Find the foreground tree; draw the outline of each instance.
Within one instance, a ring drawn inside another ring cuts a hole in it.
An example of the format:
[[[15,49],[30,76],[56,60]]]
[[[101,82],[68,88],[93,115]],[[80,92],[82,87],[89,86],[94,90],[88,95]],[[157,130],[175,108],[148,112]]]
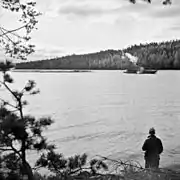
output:
[[[2,103],[0,109],[0,151],[2,169],[3,173],[6,168],[7,172],[12,174],[12,172],[19,171],[19,173],[27,175],[29,180],[33,179],[32,170],[27,160],[26,155],[27,150],[39,150],[51,148],[46,144],[46,140],[41,134],[43,129],[51,124],[52,122],[51,118],[46,118],[37,120],[33,117],[28,116],[24,116],[23,111],[23,107],[28,103],[22,99],[25,94],[35,94],[39,91],[34,90],[35,86],[35,81],[29,81],[22,90],[18,91],[12,90],[9,86],[10,83],[13,83],[13,78],[6,72],[14,65],[7,61],[3,63],[0,63],[0,70],[2,73],[3,78],[0,82],[0,86],[3,87],[10,92],[16,104],[10,103],[4,99],[0,99]],[[27,42],[31,39],[30,35],[32,31],[35,27],[38,21],[37,18],[40,14],[35,8],[36,3],[32,1],[12,0],[0,0],[0,8],[5,9],[4,12],[7,13],[14,13],[18,16],[19,22],[17,22],[17,26],[11,29],[7,29],[4,25],[0,24],[0,40],[1,50],[7,57],[18,58],[22,60],[27,58],[27,54],[28,55],[34,52],[34,45]],[[8,105],[11,108],[7,108]]]
[[[51,150],[51,151],[43,153],[36,163],[36,168],[40,167],[44,167],[48,169],[52,172],[60,179],[67,179],[70,177],[82,177],[86,176],[87,177],[94,176],[98,175],[98,172],[103,171],[107,171],[108,169],[108,167],[106,163],[101,159],[92,159],[88,164],[87,159],[87,155],[85,154],[72,156],[68,158],[66,158],[61,154],[57,153],[53,150]]]
[[[17,172],[20,176],[27,175],[29,180],[33,180],[33,174],[32,169],[29,164],[27,158],[27,150],[35,151],[50,150],[54,149],[54,145],[48,145],[45,138],[42,134],[43,130],[52,124],[51,118],[43,118],[37,119],[32,116],[25,116],[23,112],[24,107],[28,103],[23,99],[25,95],[34,95],[40,92],[35,87],[35,81],[29,80],[27,84],[20,90],[12,90],[8,84],[14,83],[12,77],[8,74],[7,70],[12,67],[11,63],[6,63],[3,67],[1,63],[0,70],[2,71],[3,77],[2,82],[0,80],[1,88],[5,87],[12,96],[14,103],[11,103],[3,99],[0,99],[3,103],[1,104],[0,111],[0,152],[2,161],[1,162],[2,171],[8,168],[8,173]]]
[[[1,88],[5,88],[13,96],[14,104],[5,100],[1,98],[0,117],[0,153],[1,157],[0,162],[1,166],[1,170],[3,173],[6,172],[11,175],[15,178],[15,174],[17,175],[17,179],[24,175],[27,175],[28,179],[31,180],[33,179],[33,174],[32,169],[29,164],[27,160],[27,150],[31,150],[40,151],[44,149],[48,150],[55,147],[46,143],[46,138],[42,134],[43,129],[52,124],[52,120],[49,118],[45,118],[37,119],[33,117],[29,116],[25,116],[23,112],[23,107],[28,104],[23,99],[23,95],[28,94],[33,95],[38,93],[38,90],[35,90],[35,82],[31,80],[20,90],[12,90],[9,85],[13,83],[12,77],[8,74],[8,70],[12,68],[14,65],[7,61],[0,64],[0,71],[2,71],[2,79],[0,83]],[[38,22],[37,18],[40,14],[35,8],[36,2],[30,1],[29,2],[20,0],[0,0],[1,4],[0,5],[1,8],[5,9],[5,12],[14,13],[18,16],[19,14],[19,21],[16,27],[11,29],[7,29],[4,25],[0,24],[0,41],[1,49],[7,57],[18,58],[22,60],[26,59],[28,55],[34,52],[34,48],[35,46],[29,43],[30,39],[31,39],[30,35],[32,31],[35,27]]]

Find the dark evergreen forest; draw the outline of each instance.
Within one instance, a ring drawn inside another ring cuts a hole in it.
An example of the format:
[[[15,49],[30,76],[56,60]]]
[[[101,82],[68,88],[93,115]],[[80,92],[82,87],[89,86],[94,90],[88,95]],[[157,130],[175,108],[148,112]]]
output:
[[[174,41],[169,41],[157,43],[153,43],[136,45],[131,46],[125,49],[119,50],[110,50],[102,51],[95,53],[86,54],[80,55],[71,55],[62,57],[58,57],[50,59],[42,60],[27,62],[20,63],[16,65],[16,69],[123,69],[132,68],[133,64],[128,57],[123,54],[129,53],[138,58],[137,64],[146,68],[161,69],[180,69],[180,40],[172,40]]]

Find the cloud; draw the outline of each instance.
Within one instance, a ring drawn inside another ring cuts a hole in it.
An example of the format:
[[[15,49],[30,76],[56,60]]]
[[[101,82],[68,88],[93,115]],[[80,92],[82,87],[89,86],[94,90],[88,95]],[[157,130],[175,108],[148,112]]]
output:
[[[108,15],[113,15],[117,13],[119,13],[120,8],[124,6],[124,4],[127,4],[127,2],[122,0],[120,4],[119,1],[115,0],[68,0],[68,1],[59,7],[59,13],[60,15],[75,16],[80,18],[95,17],[100,17]]]
[[[123,5],[119,10],[127,14],[133,14],[137,16],[135,17],[142,18],[149,18],[164,19],[180,17],[180,1],[178,0],[174,0],[172,5],[167,6],[161,5],[163,4],[158,3],[155,1],[151,4],[141,1],[135,4],[131,4],[127,3],[128,4],[123,4]]]
[[[63,6],[62,5],[59,9],[59,14],[61,14],[69,16],[75,16],[83,18],[84,17],[95,17],[99,16],[100,17],[106,15],[114,15],[118,17],[118,15],[123,15],[121,16],[130,15],[136,17],[137,20],[143,18],[141,19],[150,18],[158,18],[156,19],[168,18],[179,17],[180,15],[180,8],[179,3],[174,3],[173,5],[169,6],[164,6],[161,4],[149,4],[145,2],[138,3],[136,4],[132,4],[127,2],[121,1],[121,3],[117,4],[112,1],[111,6],[108,7],[107,4],[110,3],[110,0],[106,0],[106,3],[102,3],[101,5],[98,3],[93,3],[94,1],[91,4],[89,0],[84,1],[89,3],[85,4],[87,3],[78,3],[80,4],[72,3],[68,3]],[[98,1],[101,2],[101,0]]]
[[[50,4],[46,10],[45,14],[49,17],[55,17],[64,15],[68,17],[69,19],[73,19],[74,21],[73,17],[80,18],[90,18],[95,17],[99,19],[101,17],[108,16],[112,16],[116,17],[120,16],[131,15],[140,19],[141,18],[146,18],[150,16],[158,16],[159,10],[157,7],[162,7],[162,5],[151,5],[145,2],[141,1],[138,3],[134,4],[130,3],[126,0],[122,1],[112,0],[69,0],[66,1],[62,0],[59,3],[57,0],[53,0],[53,3]]]
[[[177,26],[173,26],[169,29],[175,31],[180,31],[180,25],[175,25]]]
[[[146,17],[143,15],[152,9],[147,3],[142,3],[133,5],[133,4],[121,1],[122,3],[117,4],[112,1],[108,0],[106,0],[104,4],[102,1],[102,4],[98,3],[90,3],[90,2],[87,4],[67,4],[59,8],[59,14],[64,15],[68,17],[72,20],[72,17],[83,18],[90,18],[96,21],[108,22],[111,23],[117,21],[115,20],[120,18],[119,17],[126,19],[126,17],[132,16],[133,17],[137,19],[135,20],[141,20],[139,19]],[[101,0],[97,1],[100,2],[101,2]],[[87,1],[89,0],[85,0]]]
[[[65,6],[59,9],[59,12],[60,14],[71,15],[84,17],[95,16],[100,16],[106,13],[109,13],[109,10],[98,7],[92,7],[90,6],[88,7],[84,5],[80,6],[73,5],[69,6]]]
[[[3,10],[4,9],[0,8],[0,19],[3,15]]]
[[[101,9],[97,6],[92,7],[95,1],[91,0],[92,1],[88,0],[52,0],[51,3],[48,4],[48,7],[46,6],[45,14],[49,17],[55,17],[65,15],[82,16],[80,17],[84,16],[86,17],[94,13],[94,14],[98,14],[101,13]],[[102,0],[99,0],[96,2],[100,2]],[[108,1],[110,0],[106,0],[104,1]],[[41,1],[43,0],[39,0]]]
[[[43,45],[36,43],[35,52],[29,56],[28,55],[28,60],[38,60],[51,58],[61,56],[65,54],[65,50],[61,47],[54,47],[50,45],[43,46]]]
[[[153,17],[160,18],[177,18],[179,17],[180,19],[180,5],[179,7],[176,3],[175,5],[168,6],[164,6],[160,8],[156,8],[151,14]]]
[[[152,9],[152,6],[146,3],[139,3],[135,4],[127,3],[129,4],[124,4],[121,8],[122,11],[129,13],[134,12],[141,13],[148,10],[148,11]]]
[[[167,30],[171,32],[174,31],[172,32],[178,31],[179,34],[180,28],[180,23],[177,19],[176,21],[173,22],[175,23],[170,24],[172,25],[168,27]]]
[[[99,50],[95,49],[92,48],[87,50],[87,49],[79,47],[67,47],[69,48],[55,46],[49,45],[43,46],[45,45],[37,44],[36,48],[35,49],[35,53],[34,53],[29,56],[28,55],[28,60],[32,61],[35,60],[39,60],[52,58],[65,56],[67,55],[71,55],[75,53],[76,54],[83,54],[91,52],[95,52]],[[0,54],[1,56],[1,52]]]

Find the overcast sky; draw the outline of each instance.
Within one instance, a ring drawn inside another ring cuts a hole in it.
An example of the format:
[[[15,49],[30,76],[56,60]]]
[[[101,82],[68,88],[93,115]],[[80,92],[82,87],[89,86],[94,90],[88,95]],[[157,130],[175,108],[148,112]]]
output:
[[[109,49],[121,49],[134,44],[156,41],[162,41],[176,39],[180,38],[180,0],[173,0],[173,4],[170,6],[163,6],[161,3],[162,0],[155,0],[151,5],[140,1],[134,5],[128,2],[128,0],[37,0],[37,7],[43,14],[39,19],[38,30],[34,31],[32,35],[33,41],[36,45],[36,53],[29,59],[41,59],[49,57],[61,56],[74,53],[78,54],[92,52]],[[7,14],[4,10],[0,9],[0,23],[5,27],[10,27],[14,25],[16,20],[14,16]]]

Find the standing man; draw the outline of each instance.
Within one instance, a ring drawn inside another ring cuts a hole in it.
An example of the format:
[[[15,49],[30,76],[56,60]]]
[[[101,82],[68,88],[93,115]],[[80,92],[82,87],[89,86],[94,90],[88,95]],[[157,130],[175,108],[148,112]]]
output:
[[[148,137],[145,141],[142,147],[142,150],[145,151],[145,168],[158,168],[159,166],[160,155],[163,151],[163,146],[161,140],[155,136],[155,130],[154,128],[150,128],[149,132],[149,136]]]

